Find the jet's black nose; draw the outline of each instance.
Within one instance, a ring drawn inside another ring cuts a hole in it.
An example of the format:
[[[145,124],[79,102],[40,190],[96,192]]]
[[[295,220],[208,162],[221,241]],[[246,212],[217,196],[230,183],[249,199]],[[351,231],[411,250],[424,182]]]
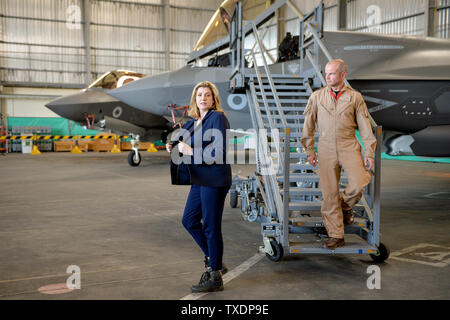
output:
[[[58,115],[64,118],[75,121],[82,121],[82,114],[85,110],[88,102],[86,98],[86,92],[82,91],[84,92],[80,92],[66,96],[60,97],[53,100],[46,104],[47,109],[48,108]]]

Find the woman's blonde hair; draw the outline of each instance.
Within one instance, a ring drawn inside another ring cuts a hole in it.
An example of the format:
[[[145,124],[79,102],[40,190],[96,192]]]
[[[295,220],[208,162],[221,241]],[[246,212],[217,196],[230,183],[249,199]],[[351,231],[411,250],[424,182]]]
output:
[[[199,83],[194,87],[191,98],[190,103],[188,110],[188,115],[193,118],[195,119],[199,119],[200,117],[200,111],[198,107],[196,102],[196,98],[197,92],[199,88],[205,87],[210,89],[213,96],[213,104],[210,110],[214,110],[222,113],[225,114],[225,112],[221,107],[221,103],[219,93],[217,87],[212,83],[208,81],[204,81]]]

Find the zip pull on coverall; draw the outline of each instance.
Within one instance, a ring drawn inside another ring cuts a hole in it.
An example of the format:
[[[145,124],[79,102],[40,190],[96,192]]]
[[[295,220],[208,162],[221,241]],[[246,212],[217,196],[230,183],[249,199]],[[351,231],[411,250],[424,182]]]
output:
[[[301,142],[308,156],[314,155],[314,132],[316,128],[316,121],[319,135],[318,152],[320,185],[322,190],[323,200],[321,211],[324,224],[330,237],[340,239],[344,238],[343,210],[349,210],[360,200],[364,188],[370,181],[370,173],[365,169],[361,153],[361,147],[354,132],[358,128],[365,150],[364,155],[372,159],[376,144],[376,139],[372,132],[367,107],[360,93],[348,86],[344,86],[337,98],[332,92],[330,87],[324,87],[314,92],[310,97],[304,112],[305,118]],[[341,167],[345,170],[348,180],[348,185],[340,195],[339,186]]]

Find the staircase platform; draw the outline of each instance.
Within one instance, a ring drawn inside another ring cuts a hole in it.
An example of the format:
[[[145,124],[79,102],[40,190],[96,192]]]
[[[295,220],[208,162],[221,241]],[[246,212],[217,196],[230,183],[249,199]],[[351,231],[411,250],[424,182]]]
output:
[[[377,254],[377,248],[368,244],[365,240],[358,236],[353,234],[346,234],[344,238],[345,240],[345,245],[334,250],[330,250],[323,247],[324,240],[320,239],[316,235],[309,234],[290,236],[289,241],[289,253],[292,254],[357,254],[361,255],[364,254]]]
[[[309,228],[318,227],[324,227],[322,217],[318,216],[304,217],[306,216],[297,216],[299,217],[291,218],[289,219],[290,225],[294,226],[311,227]],[[354,219],[354,223],[349,226],[359,227],[367,228],[368,227],[368,223],[367,219],[355,217]],[[350,227],[346,226],[344,227]]]
[[[292,182],[319,182],[319,177],[317,174],[313,173],[291,173],[289,177],[289,181]],[[341,176],[340,184],[341,183],[348,183],[348,179],[347,177],[343,177]],[[283,182],[283,176],[276,177],[279,182]]]

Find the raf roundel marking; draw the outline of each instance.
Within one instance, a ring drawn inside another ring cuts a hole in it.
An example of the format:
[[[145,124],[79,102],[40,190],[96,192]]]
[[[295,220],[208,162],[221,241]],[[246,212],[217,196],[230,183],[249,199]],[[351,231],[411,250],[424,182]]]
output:
[[[241,110],[246,106],[247,102],[247,98],[245,94],[230,94],[227,99],[228,105],[234,110]]]
[[[123,109],[122,111],[122,107],[118,106],[114,108],[112,112],[112,114],[114,118],[118,118],[122,115]]]

